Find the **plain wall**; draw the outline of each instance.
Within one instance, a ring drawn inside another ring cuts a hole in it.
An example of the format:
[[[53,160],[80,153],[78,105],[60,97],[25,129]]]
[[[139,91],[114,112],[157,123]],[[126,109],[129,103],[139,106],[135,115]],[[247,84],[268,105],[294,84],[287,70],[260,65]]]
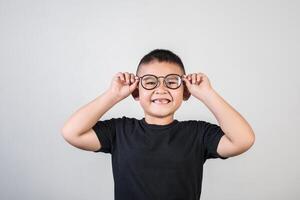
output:
[[[224,160],[212,159],[205,162],[201,199],[206,200],[265,200],[300,199],[299,129],[300,119],[299,41],[300,1],[170,1],[65,1],[9,1],[0,0],[0,43],[1,125],[0,154],[1,158],[0,173],[0,199],[7,200],[15,199],[34,200],[70,199],[74,200],[91,199],[113,199],[113,179],[110,154],[96,153],[77,149],[66,142],[59,131],[72,113],[98,96],[108,88],[114,74],[118,72],[135,72],[138,63],[145,54],[156,48],[164,48],[169,49],[180,56],[188,73],[202,72],[207,75],[214,89],[250,123],[256,135],[256,141],[250,150],[241,155]],[[192,96],[189,101],[183,103],[175,116],[178,120],[196,119],[217,123],[216,119],[204,104]],[[125,116],[143,118],[143,111],[139,104],[130,96],[105,113],[103,119]]]

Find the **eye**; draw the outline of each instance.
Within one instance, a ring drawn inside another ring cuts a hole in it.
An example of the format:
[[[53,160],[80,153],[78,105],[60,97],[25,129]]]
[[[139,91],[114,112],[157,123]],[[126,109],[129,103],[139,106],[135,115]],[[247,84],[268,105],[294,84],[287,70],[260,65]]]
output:
[[[172,79],[165,81],[168,83],[166,84],[173,85],[177,85],[178,84],[178,80],[176,79]]]
[[[166,83],[170,84],[177,84],[177,82],[176,82],[175,82],[170,81]]]
[[[147,82],[146,85],[155,85],[157,83],[153,82]]]

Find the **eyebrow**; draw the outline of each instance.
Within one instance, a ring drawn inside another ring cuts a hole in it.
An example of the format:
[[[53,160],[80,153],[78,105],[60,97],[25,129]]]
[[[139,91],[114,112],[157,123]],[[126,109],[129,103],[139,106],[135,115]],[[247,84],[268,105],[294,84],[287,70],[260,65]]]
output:
[[[161,77],[160,76],[153,74],[143,74],[145,75],[141,75],[137,77],[142,77],[146,75],[152,75],[157,77]],[[176,74],[176,75],[183,76],[184,74],[170,73],[170,74],[166,74],[166,75],[162,77],[165,77],[171,74]]]
[[[150,79],[150,80],[154,78],[152,77],[147,77],[143,79],[146,80]]]

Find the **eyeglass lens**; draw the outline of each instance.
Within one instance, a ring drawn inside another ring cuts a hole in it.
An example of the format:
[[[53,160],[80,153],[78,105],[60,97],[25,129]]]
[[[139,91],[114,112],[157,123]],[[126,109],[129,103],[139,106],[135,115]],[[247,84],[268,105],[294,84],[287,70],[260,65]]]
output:
[[[165,77],[164,80],[165,83],[168,88],[175,89],[179,87],[181,83],[181,79],[180,76],[176,75],[169,75]],[[152,75],[147,75],[143,77],[142,81],[142,85],[147,89],[152,89],[156,87],[158,83],[158,78]]]

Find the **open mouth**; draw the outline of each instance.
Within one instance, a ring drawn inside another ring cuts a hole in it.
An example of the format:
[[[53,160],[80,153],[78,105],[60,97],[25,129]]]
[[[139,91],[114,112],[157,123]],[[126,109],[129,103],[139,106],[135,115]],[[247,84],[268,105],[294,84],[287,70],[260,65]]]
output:
[[[155,99],[151,101],[152,103],[159,104],[167,104],[171,102],[169,99],[162,98],[164,99]]]

